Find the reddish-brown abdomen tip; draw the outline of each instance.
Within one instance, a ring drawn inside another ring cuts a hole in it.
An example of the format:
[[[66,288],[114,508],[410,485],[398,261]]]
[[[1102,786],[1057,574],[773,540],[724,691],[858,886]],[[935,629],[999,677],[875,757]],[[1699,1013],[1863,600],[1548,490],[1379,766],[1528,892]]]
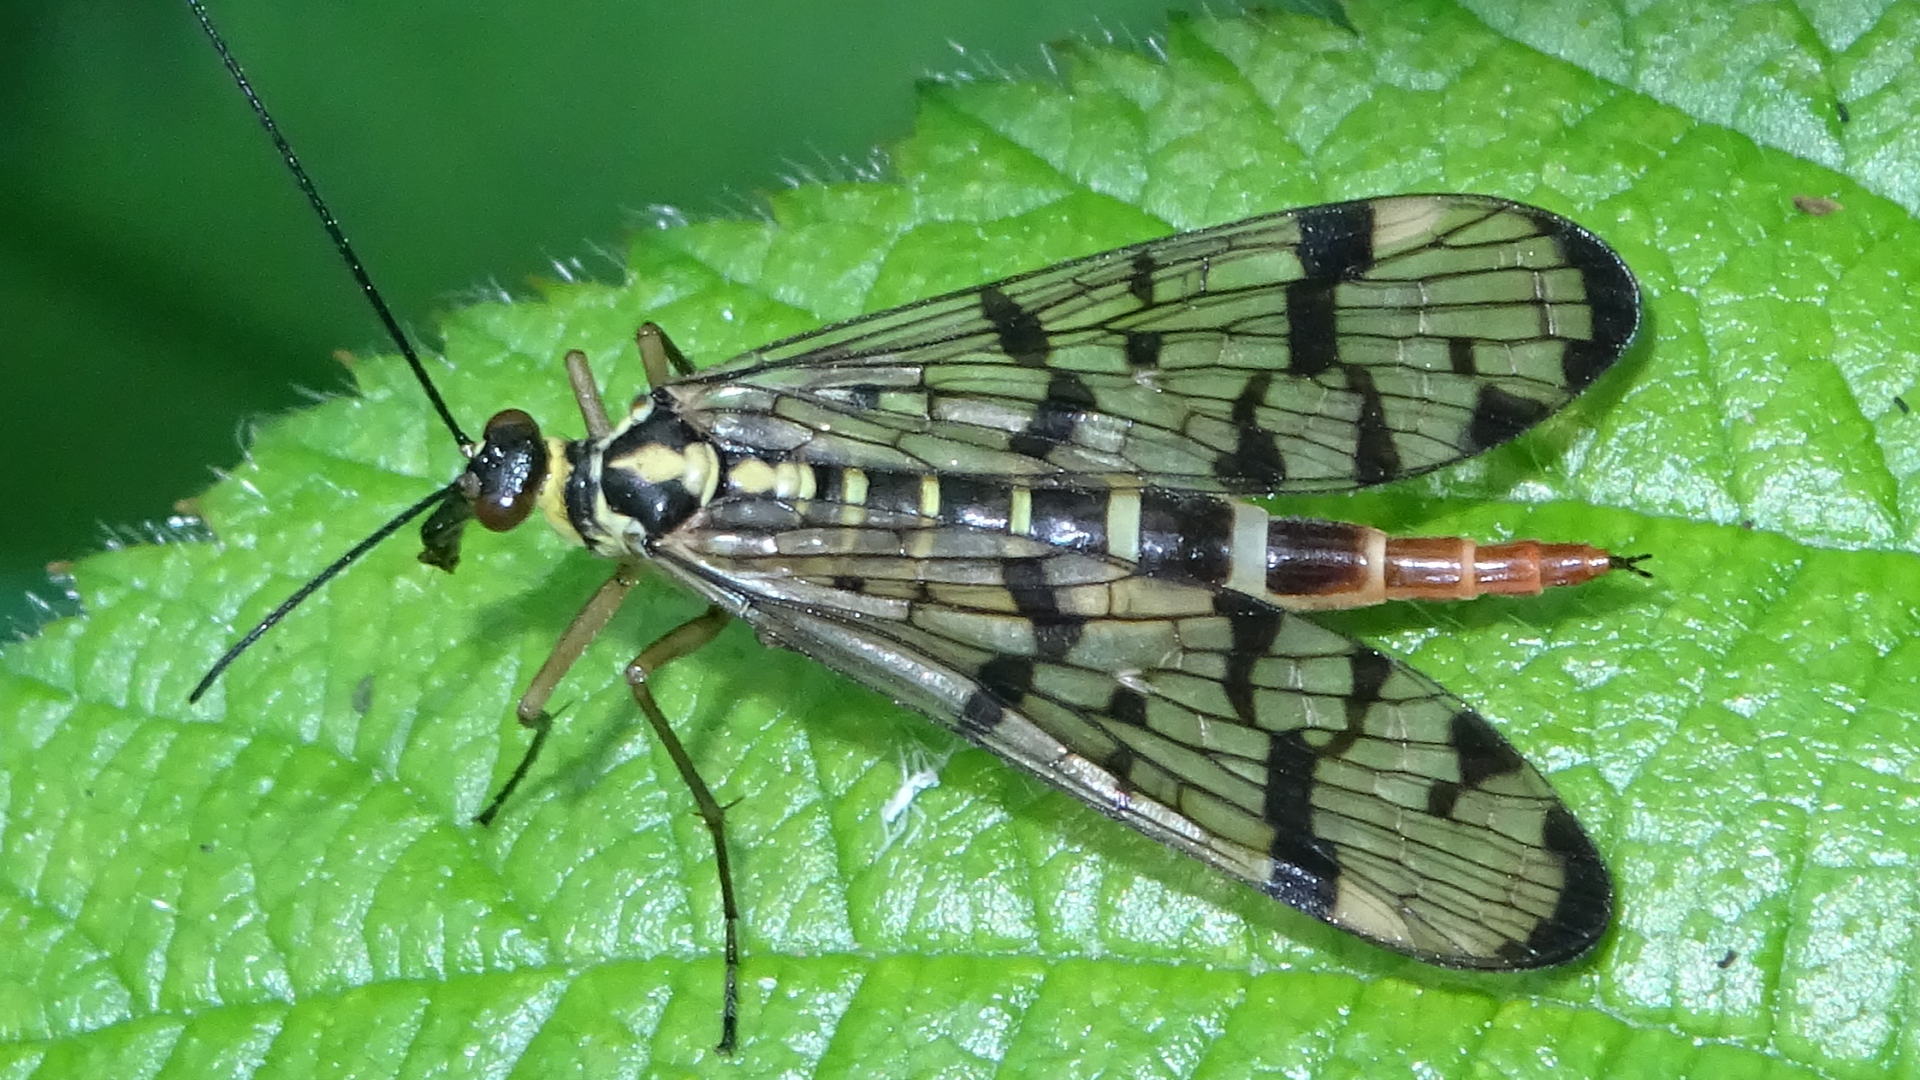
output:
[[[1528,539],[1482,546],[1467,540],[1451,538],[1397,538],[1386,541],[1384,585],[1387,599],[1463,599],[1486,594],[1535,595],[1550,587],[1581,584],[1620,568],[1648,577],[1637,565],[1648,556],[1621,557],[1587,544],[1545,543]]]

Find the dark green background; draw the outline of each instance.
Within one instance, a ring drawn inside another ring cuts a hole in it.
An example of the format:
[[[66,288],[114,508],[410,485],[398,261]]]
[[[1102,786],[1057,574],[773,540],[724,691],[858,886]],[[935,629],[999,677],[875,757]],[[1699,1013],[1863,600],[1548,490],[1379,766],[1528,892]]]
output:
[[[277,4],[257,0],[214,0],[214,14],[407,326],[431,334],[434,314],[490,281],[517,290],[556,260],[580,257],[589,274],[612,279],[619,271],[593,250],[613,250],[646,206],[668,203],[695,217],[749,213],[789,175],[838,176],[910,127],[913,79],[932,73],[1005,68],[1044,75],[1041,43],[1072,35],[1142,38],[1158,30],[1171,0],[860,0],[849,2],[594,0],[541,4],[486,0]],[[331,351],[384,349],[381,334],[179,0],[7,4],[0,18],[0,322],[5,389],[0,414],[0,628],[33,621],[25,590],[54,597],[42,565],[99,549],[110,528],[131,537],[239,459],[245,423],[347,385]],[[500,403],[454,403],[470,430]]]

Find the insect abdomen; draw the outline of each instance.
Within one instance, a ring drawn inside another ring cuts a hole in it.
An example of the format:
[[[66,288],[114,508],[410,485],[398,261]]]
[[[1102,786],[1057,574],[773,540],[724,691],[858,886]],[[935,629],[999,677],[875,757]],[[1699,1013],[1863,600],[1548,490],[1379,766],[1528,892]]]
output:
[[[1191,495],[1171,496],[1148,491],[1110,493],[1113,499],[1139,501],[1139,533],[1132,551],[1110,541],[1110,553],[1134,559],[1147,572],[1184,576],[1234,589],[1292,610],[1323,610],[1364,606],[1394,600],[1456,600],[1491,594],[1537,594],[1547,587],[1582,583],[1606,573],[1615,563],[1609,552],[1590,546],[1525,540],[1485,546],[1461,537],[1392,538],[1372,527],[1331,521],[1273,516],[1256,506],[1234,499]]]
[[[1519,541],[1483,546],[1470,539],[1450,537],[1392,538],[1372,527],[1330,521],[1275,516],[1248,502],[1223,496],[1144,489],[1036,488],[989,480],[820,466],[809,468],[821,496],[832,501],[1021,535],[1060,547],[1126,560],[1148,575],[1226,587],[1293,610],[1322,610],[1363,606],[1393,600],[1469,599],[1484,594],[1536,594],[1546,587],[1582,583],[1606,573],[1615,563],[1609,552],[1587,545]]]

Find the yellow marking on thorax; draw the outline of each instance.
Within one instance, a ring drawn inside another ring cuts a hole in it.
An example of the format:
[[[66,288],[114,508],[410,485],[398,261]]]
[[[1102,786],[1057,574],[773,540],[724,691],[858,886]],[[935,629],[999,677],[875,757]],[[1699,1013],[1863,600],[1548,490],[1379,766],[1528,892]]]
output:
[[[932,475],[921,477],[919,497],[919,512],[925,517],[938,517],[941,505],[941,492],[938,478]]]
[[[564,494],[573,466],[567,455],[567,441],[551,437],[546,440],[550,467],[537,495],[537,505],[552,528],[564,539],[573,544],[584,546],[586,542],[573,525],[567,513]]]
[[[645,482],[657,484],[683,477],[687,471],[686,457],[682,452],[658,443],[649,443],[620,458],[608,459],[607,465],[614,468],[635,473]]]
[[[1008,531],[1014,535],[1029,535],[1032,527],[1032,496],[1029,488],[1016,486],[1011,490],[1010,499]]]
[[[603,467],[633,473],[646,483],[659,484],[678,481],[690,492],[696,493],[702,506],[710,501],[717,489],[720,471],[717,451],[706,442],[692,443],[683,450],[676,450],[661,443],[650,443],[620,457],[607,459]]]

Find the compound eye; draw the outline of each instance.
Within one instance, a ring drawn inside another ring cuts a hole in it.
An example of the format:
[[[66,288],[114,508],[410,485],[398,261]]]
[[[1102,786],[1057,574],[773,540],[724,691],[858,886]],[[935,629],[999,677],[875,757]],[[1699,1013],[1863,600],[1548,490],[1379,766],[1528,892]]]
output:
[[[524,411],[509,408],[494,415],[486,425],[483,444],[470,461],[466,472],[473,486],[473,508],[476,519],[490,531],[505,531],[518,525],[531,514],[548,470],[548,449],[533,418]]]

